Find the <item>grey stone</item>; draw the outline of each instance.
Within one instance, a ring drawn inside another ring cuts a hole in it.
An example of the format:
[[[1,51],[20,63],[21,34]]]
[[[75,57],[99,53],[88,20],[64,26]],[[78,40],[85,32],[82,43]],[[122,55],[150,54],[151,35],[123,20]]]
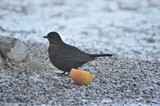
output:
[[[11,48],[13,48],[15,44],[16,40],[17,39],[9,37],[1,36],[0,37],[0,51],[1,55],[3,58],[7,58],[7,52],[9,52]]]
[[[0,36],[0,51],[1,55],[3,58],[7,58],[11,61],[18,62],[25,61],[27,57],[28,53],[28,49],[25,43],[17,39],[9,37]]]

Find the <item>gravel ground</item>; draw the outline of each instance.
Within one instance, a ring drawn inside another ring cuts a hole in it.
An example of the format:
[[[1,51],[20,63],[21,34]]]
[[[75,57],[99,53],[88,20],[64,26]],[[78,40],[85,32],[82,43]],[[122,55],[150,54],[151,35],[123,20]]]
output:
[[[139,104],[137,103],[152,105],[160,105],[160,62],[156,61],[144,61],[136,59],[130,59],[126,58],[116,55],[110,58],[99,58],[86,64],[80,68],[89,71],[93,73],[96,77],[90,85],[84,86],[77,85],[67,76],[59,76],[56,74],[61,72],[59,70],[52,66],[48,59],[47,49],[47,45],[42,44],[38,43],[28,43],[27,45],[30,49],[28,59],[27,61],[19,64],[10,64],[8,61],[5,66],[1,68],[0,75],[0,100],[2,105],[11,105],[15,104],[32,105],[40,105],[44,104],[51,105],[71,105],[69,106],[78,105],[125,105],[134,103]],[[86,50],[88,52],[93,52],[97,50]],[[32,66],[37,67],[35,70]],[[35,61],[31,64],[30,63],[31,61]]]
[[[26,42],[27,46],[30,48],[27,60],[21,63],[11,63],[6,61],[4,66],[0,66],[0,105],[9,106],[17,106],[18,104],[25,105],[63,105],[67,106],[80,105],[122,105],[126,106],[131,105],[143,105],[141,106],[151,105],[160,106],[160,29],[160,14],[159,16],[160,8],[160,4],[159,0],[134,0],[130,1],[126,0],[93,0],[92,2],[89,0],[84,1],[78,0],[32,0],[1,0],[0,7],[0,35],[14,37]],[[49,62],[47,53],[48,41],[43,39],[42,37],[51,31],[58,31],[64,40],[64,41],[90,53],[116,53],[116,55],[110,58],[99,58],[84,65],[79,69],[83,69],[92,72],[96,77],[91,84],[84,86],[75,85],[69,77],[65,76],[57,76],[61,71],[57,69]]]

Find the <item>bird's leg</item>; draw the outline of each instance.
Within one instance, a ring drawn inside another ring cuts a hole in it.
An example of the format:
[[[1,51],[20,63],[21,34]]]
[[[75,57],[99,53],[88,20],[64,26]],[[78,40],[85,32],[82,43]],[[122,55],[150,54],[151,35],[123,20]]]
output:
[[[62,73],[55,73],[59,76],[69,76],[69,72],[64,72]]]
[[[65,76],[69,76],[69,72],[65,72],[64,74]]]

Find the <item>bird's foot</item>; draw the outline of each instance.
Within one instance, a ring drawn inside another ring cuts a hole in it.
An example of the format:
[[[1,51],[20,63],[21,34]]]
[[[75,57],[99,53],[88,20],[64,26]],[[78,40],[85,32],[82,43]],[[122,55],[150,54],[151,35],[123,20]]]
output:
[[[69,76],[69,72],[65,72],[61,73],[56,73],[58,77],[59,76]]]

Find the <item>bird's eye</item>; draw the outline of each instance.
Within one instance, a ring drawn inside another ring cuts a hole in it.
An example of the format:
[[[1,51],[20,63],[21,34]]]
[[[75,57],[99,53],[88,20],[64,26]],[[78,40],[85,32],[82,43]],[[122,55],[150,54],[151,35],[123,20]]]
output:
[[[53,39],[57,38],[55,37],[57,36],[52,36]]]
[[[49,36],[49,38],[53,38],[53,36]]]

